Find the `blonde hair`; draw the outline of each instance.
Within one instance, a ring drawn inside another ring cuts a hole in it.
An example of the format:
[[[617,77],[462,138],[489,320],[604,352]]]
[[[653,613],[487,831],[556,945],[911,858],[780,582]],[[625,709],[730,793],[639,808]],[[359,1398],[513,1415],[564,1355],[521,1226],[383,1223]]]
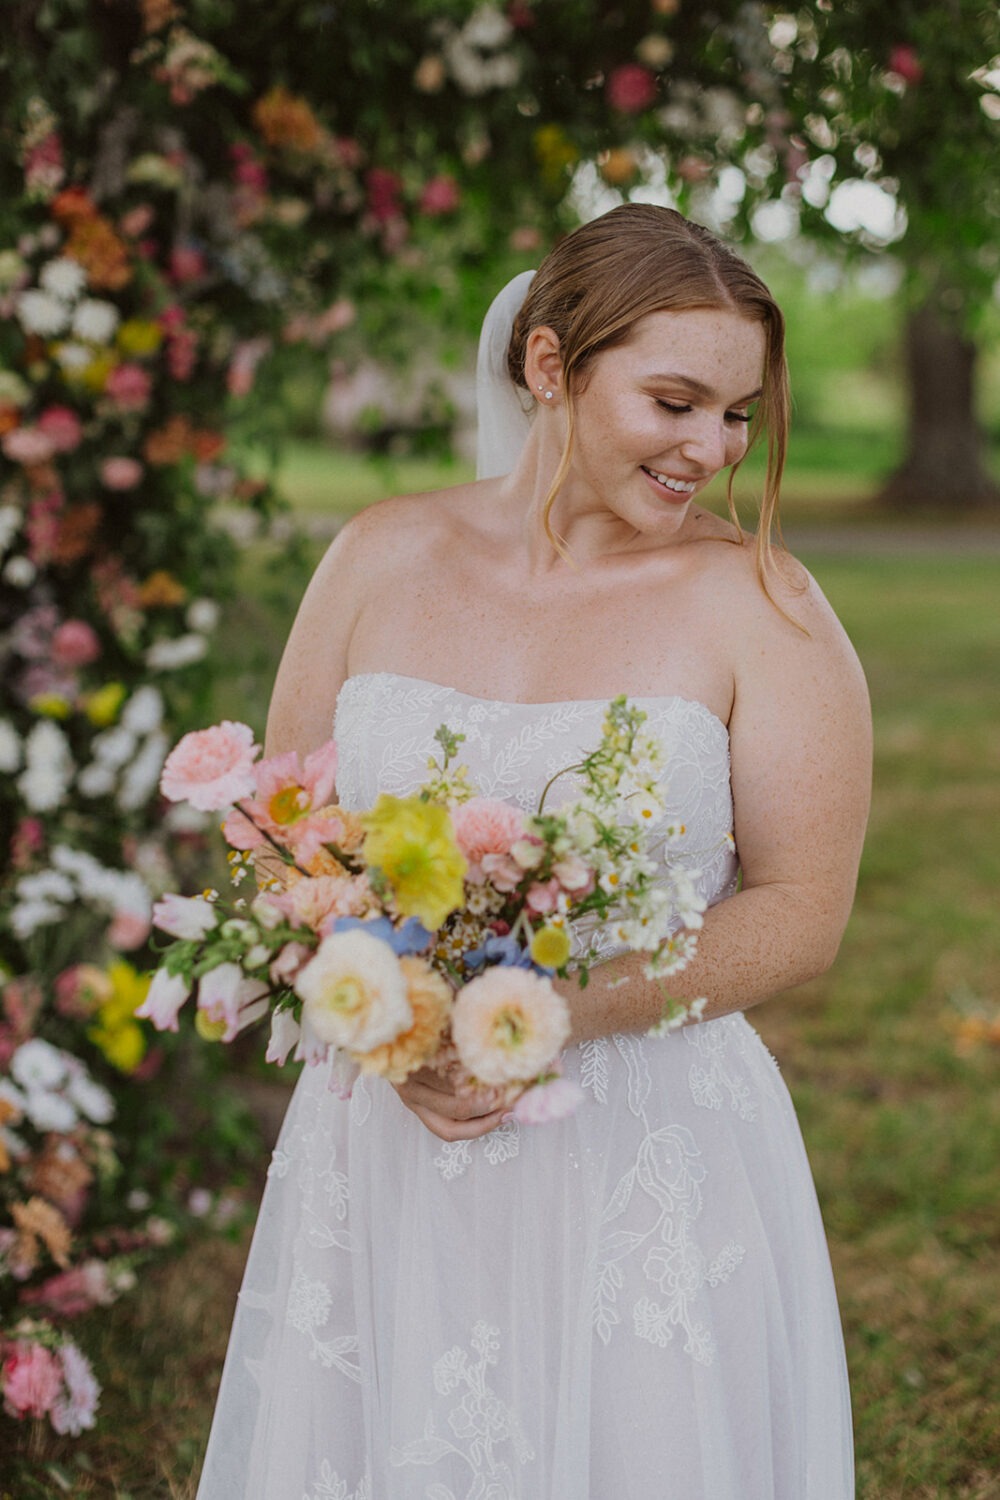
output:
[[[755,548],[758,579],[768,596],[767,576],[773,565],[772,530],[780,543],[779,495],[787,447],[790,401],[784,346],[784,318],[766,285],[745,261],[704,228],[671,209],[629,202],[574,230],[543,261],[514,320],[507,356],[508,373],[516,386],[528,389],[525,373],[526,340],[532,329],[547,326],[559,336],[568,430],[563,452],[542,512],[546,532],[555,547],[565,555],[565,546],[551,528],[550,513],[569,469],[575,433],[574,394],[584,389],[591,364],[601,352],[626,342],[638,320],[653,312],[709,308],[730,310],[764,326],[766,351],[762,391],[750,428],[748,450],[767,432],[767,465]],[[742,458],[730,471],[727,492],[728,510],[741,544],[743,535],[736,509],[732,483]]]

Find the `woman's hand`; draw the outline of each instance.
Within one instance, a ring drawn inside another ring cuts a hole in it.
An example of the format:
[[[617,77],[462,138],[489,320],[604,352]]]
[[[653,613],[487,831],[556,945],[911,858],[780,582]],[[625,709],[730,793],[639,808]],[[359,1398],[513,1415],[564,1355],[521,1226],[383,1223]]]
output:
[[[394,1086],[402,1101],[432,1133],[447,1142],[476,1139],[497,1128],[510,1108],[509,1091],[501,1088],[459,1092],[451,1075],[425,1067],[413,1074],[403,1083]]]

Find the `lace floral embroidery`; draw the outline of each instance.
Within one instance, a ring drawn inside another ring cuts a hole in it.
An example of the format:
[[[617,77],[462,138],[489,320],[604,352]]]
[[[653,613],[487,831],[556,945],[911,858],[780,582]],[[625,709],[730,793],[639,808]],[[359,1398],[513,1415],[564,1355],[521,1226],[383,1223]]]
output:
[[[340,1478],[339,1474],[333,1469],[328,1460],[323,1460],[317,1477],[313,1482],[311,1492],[303,1495],[302,1500],[372,1500],[371,1484],[367,1476],[363,1477],[356,1489],[348,1491],[347,1481]]]
[[[637,1298],[632,1308],[634,1334],[663,1348],[680,1328],[684,1335],[684,1350],[702,1365],[712,1363],[715,1344],[708,1329],[696,1317],[696,1302],[703,1289],[727,1281],[744,1257],[744,1247],[730,1241],[708,1262],[698,1244],[693,1227],[702,1210],[701,1186],[706,1176],[692,1133],[683,1126],[675,1125],[648,1132],[640,1144],[635,1161],[619,1181],[605,1211],[602,1223],[611,1225],[632,1207],[631,1223],[641,1219],[635,1209],[652,1206],[652,1219],[643,1228],[617,1228],[604,1234],[599,1245],[593,1287],[593,1319],[595,1331],[604,1344],[609,1344],[614,1327],[622,1321],[617,1301],[625,1283],[625,1264],[645,1251],[641,1270],[661,1296]]]
[[[472,1141],[467,1140],[443,1144],[439,1153],[433,1159],[444,1181],[450,1181],[464,1174],[478,1156],[491,1165],[498,1165],[517,1157],[520,1145],[519,1126],[512,1120],[484,1136]]]
[[[361,1377],[358,1359],[359,1341],[356,1335],[346,1335],[325,1341],[318,1337],[316,1330],[324,1327],[328,1320],[332,1303],[332,1295],[326,1282],[308,1277],[300,1266],[296,1266],[289,1289],[286,1310],[286,1323],[310,1339],[310,1357],[327,1368],[336,1368],[356,1382],[360,1382]]]
[[[456,1344],[437,1359],[432,1369],[433,1388],[443,1398],[463,1393],[447,1414],[451,1438],[436,1430],[433,1412],[428,1412],[423,1436],[390,1451],[390,1462],[397,1468],[413,1465],[433,1465],[450,1456],[468,1466],[470,1485],[461,1500],[516,1500],[518,1493],[512,1469],[497,1451],[508,1443],[522,1466],[535,1458],[514,1411],[499,1398],[489,1381],[488,1370],[499,1363],[500,1330],[481,1321],[473,1327],[470,1340],[472,1355]],[[443,1483],[433,1483],[426,1488],[427,1500],[460,1500],[455,1491]]]

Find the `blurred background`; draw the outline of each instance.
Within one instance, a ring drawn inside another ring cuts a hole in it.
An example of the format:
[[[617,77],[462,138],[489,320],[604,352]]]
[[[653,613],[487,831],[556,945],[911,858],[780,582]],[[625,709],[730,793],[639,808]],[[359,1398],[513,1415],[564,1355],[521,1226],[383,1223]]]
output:
[[[1000,1101],[1000,856],[994,832],[1000,798],[1000,13],[977,0],[695,4],[693,0],[328,0],[7,0],[0,39],[0,955],[0,1496],[193,1497],[253,1213],[294,1069],[265,1068],[256,1032],[224,1050],[189,1034],[158,1036],[132,1017],[156,960],[149,915],[156,895],[229,882],[214,828],[166,810],[156,789],[164,754],[183,731],[229,716],[262,731],[278,656],[311,569],[345,517],[386,495],[455,483],[473,472],[475,338],[491,295],[577,223],[629,198],[674,205],[739,246],[784,306],[796,412],[782,511],[787,542],[815,573],[857,646],[871,685],[876,727],[876,794],[855,913],[834,970],[753,1014],[793,1089],[830,1237],[851,1366],[861,1497],[996,1497]],[[743,523],[753,530],[764,459],[751,455],[735,486]]]

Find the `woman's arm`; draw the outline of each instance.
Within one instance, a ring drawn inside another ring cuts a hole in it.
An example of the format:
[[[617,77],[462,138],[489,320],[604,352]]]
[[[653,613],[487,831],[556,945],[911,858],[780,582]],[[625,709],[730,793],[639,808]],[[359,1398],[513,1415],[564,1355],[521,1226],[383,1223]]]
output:
[[[795,628],[765,599],[739,633],[735,696],[730,728],[735,834],[743,875],[741,891],[707,911],[694,958],[682,972],[666,981],[667,993],[683,999],[707,996],[706,1019],[742,1009],[824,972],[834,960],[851,909],[870,799],[871,725],[867,691],[860,665],[845,633],[816,585],[810,579],[806,593],[779,595],[782,605],[809,633]],[[598,968],[585,991],[570,981],[558,985],[571,1005],[574,1041],[653,1026],[662,1012],[662,985],[644,977],[645,956],[631,953]]]

